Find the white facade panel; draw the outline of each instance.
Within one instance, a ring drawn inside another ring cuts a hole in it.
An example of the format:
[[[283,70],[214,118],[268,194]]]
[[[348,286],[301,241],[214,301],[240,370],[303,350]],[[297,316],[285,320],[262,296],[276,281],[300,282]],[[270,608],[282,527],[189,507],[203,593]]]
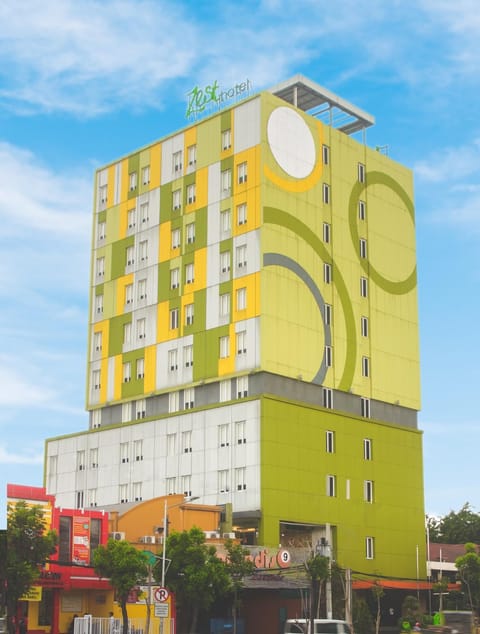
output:
[[[233,109],[234,133],[234,152],[237,153],[259,144],[260,142],[260,98],[256,98],[245,103],[241,104]]]
[[[116,205],[120,204],[121,199],[122,175],[122,168],[121,163],[115,163],[115,181],[114,196],[114,200],[113,204]]]
[[[221,177],[221,164],[218,162],[208,166],[208,205],[219,203],[220,199]]]
[[[259,229],[234,237],[233,242],[233,277],[237,278],[260,271],[260,232]],[[238,254],[238,247],[246,246],[246,260],[239,261]]]
[[[183,171],[185,159],[183,155],[184,147],[184,134],[182,133],[165,140],[162,144],[161,178],[161,183],[162,185],[182,176],[184,172]],[[181,169],[175,170],[173,157],[175,152],[182,152]]]

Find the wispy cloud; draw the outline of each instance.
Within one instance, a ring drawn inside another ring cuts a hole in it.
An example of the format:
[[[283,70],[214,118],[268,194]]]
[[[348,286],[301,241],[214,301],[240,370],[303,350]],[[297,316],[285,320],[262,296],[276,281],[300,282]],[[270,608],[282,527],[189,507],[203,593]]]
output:
[[[7,465],[5,464],[14,465],[32,465],[30,464],[42,465],[44,456],[42,452],[38,452],[26,451],[21,453],[12,451],[11,448],[8,448],[4,445],[0,445],[0,464]]]

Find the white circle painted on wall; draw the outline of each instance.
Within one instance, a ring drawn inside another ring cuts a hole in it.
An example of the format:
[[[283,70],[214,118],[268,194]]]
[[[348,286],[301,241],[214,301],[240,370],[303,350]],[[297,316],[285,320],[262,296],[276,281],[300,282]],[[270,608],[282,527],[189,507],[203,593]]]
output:
[[[301,116],[293,109],[286,107],[278,107],[270,114],[267,125],[267,137],[271,151],[277,163],[288,175],[298,179],[307,177],[312,171],[316,162],[316,152],[315,143],[311,131]]]

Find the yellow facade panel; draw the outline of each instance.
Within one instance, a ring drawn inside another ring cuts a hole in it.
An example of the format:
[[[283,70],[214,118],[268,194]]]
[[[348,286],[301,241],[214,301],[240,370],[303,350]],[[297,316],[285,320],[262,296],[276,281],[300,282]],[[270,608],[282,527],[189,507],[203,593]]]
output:
[[[168,301],[158,303],[157,308],[157,343],[160,343],[180,337],[180,333],[179,329],[170,329],[170,306]]]
[[[115,355],[114,360],[114,374],[115,372],[114,381],[114,400],[119,401],[122,395],[122,378],[123,380],[122,365],[123,361],[122,359],[122,355]]]
[[[197,170],[196,177],[196,198],[195,209],[200,209],[207,206],[208,202],[208,168],[202,168]]]
[[[171,247],[172,242],[171,237],[171,221],[163,222],[159,227],[159,243],[161,246],[159,253],[159,262],[165,262],[178,255],[178,250],[173,250]]]
[[[259,300],[260,294],[260,272],[233,279],[233,321],[234,323],[239,321],[256,317],[260,315],[260,304]],[[245,309],[238,309],[237,303],[238,291],[243,288],[245,289],[246,297],[246,304]]]
[[[106,403],[107,399],[108,372],[108,357],[106,357],[101,360],[100,367],[101,384],[100,387],[99,403],[102,404]]]
[[[195,277],[194,281],[189,287],[190,292],[191,292],[206,288],[207,276],[207,248],[203,248],[195,251],[194,257],[194,261]]]
[[[161,165],[161,144],[157,143],[151,147],[150,152],[150,189],[154,189],[160,187]]]
[[[157,350],[156,346],[149,346],[145,348],[144,353],[145,372],[144,381],[144,393],[147,394],[154,392],[156,385],[156,354]]]
[[[229,330],[229,353],[228,357],[224,358],[219,358],[218,367],[218,375],[221,377],[231,374],[235,371],[235,346],[236,342],[235,329],[235,325],[230,323]],[[219,344],[218,344],[216,353],[219,355]]]
[[[115,295],[116,299],[115,304],[115,316],[123,314],[126,301],[125,298],[125,287],[134,283],[134,274],[130,273],[126,275],[121,277],[116,280],[116,290]]]
[[[185,146],[184,151],[184,155],[186,158],[187,154],[187,149],[191,146],[195,145],[197,142],[197,128],[198,127],[194,126],[184,131],[184,142]]]
[[[107,180],[107,196],[108,206],[112,206],[114,201],[115,181],[115,165],[111,165],[108,169]]]

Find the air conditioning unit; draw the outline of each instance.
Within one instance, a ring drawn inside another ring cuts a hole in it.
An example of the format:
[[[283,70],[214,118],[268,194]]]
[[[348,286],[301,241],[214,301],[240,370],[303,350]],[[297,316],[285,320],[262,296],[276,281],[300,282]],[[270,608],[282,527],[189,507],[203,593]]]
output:
[[[146,535],[141,537],[140,537],[139,541],[142,543],[149,544],[155,544],[156,542],[156,536],[154,535]]]
[[[120,541],[125,540],[125,532],[122,532],[116,531],[111,533],[110,532],[109,537],[112,539],[116,541]]]
[[[208,539],[215,539],[220,537],[220,534],[216,531],[204,531],[205,537]]]
[[[236,535],[235,536],[235,532],[226,532],[228,533],[223,533],[223,538],[226,539],[235,539]]]

